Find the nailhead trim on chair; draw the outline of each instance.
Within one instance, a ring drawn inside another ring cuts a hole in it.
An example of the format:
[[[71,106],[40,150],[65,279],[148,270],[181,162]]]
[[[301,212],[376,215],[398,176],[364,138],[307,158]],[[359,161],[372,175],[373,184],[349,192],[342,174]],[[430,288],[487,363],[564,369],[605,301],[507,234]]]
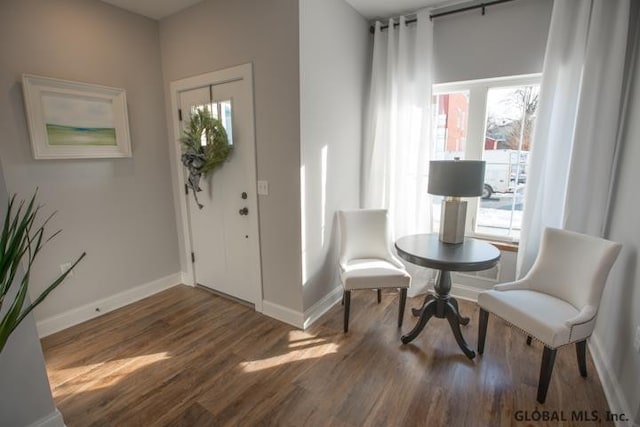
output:
[[[594,320],[595,316],[589,320],[585,322],[579,323],[572,326],[570,331],[569,342],[558,347],[552,347],[525,330],[515,325],[501,317],[489,311],[485,310],[489,313],[505,322],[510,327],[517,330],[526,335],[531,337],[545,346],[553,350],[562,347],[566,345],[573,344],[580,341],[585,340],[591,336],[591,334],[584,338],[579,340],[572,340],[572,334],[574,326],[579,326],[590,322]]]
[[[545,346],[553,350],[556,347],[553,347],[547,344],[533,335],[533,334],[515,325],[501,317],[489,311],[488,310],[489,313],[505,322],[508,326],[521,332],[526,335],[531,337]]]

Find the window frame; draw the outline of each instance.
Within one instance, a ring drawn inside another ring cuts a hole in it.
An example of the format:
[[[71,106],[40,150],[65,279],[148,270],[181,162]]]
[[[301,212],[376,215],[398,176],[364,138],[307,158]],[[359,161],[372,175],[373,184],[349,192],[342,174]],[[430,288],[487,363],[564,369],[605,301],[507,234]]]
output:
[[[463,81],[432,84],[432,103],[437,96],[455,92],[468,92],[469,102],[467,121],[467,135],[465,143],[464,159],[471,160],[482,160],[486,133],[487,111],[487,98],[489,89],[533,85],[541,85],[542,73],[529,74]],[[520,241],[512,236],[497,235],[488,233],[475,232],[477,218],[480,205],[480,197],[466,198],[468,204],[465,236],[516,244]],[[435,125],[431,144],[431,150],[433,155],[435,135]],[[433,218],[431,227],[433,230]]]

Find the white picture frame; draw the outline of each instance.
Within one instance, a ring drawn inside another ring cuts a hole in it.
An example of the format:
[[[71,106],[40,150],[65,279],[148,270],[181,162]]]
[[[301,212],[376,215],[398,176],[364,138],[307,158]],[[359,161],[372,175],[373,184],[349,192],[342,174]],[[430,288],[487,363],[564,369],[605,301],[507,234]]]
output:
[[[131,149],[125,89],[116,88],[44,77],[24,73],[22,78],[26,112],[33,155],[35,159],[127,158],[132,156]]]

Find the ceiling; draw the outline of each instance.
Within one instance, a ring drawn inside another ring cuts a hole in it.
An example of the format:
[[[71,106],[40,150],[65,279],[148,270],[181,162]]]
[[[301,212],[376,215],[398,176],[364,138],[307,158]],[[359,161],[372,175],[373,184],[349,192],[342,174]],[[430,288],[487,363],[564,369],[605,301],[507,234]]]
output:
[[[390,17],[412,12],[427,6],[436,7],[447,5],[454,3],[459,3],[464,0],[350,0],[344,0],[348,3],[363,16],[368,19]],[[102,1],[144,16],[158,20],[198,3],[203,0],[102,0]]]
[[[363,16],[369,20],[380,18],[394,17],[402,14],[414,12],[425,7],[442,7],[468,0],[379,0],[344,0]]]
[[[111,4],[126,10],[158,20],[164,17],[168,16],[188,7],[200,2],[201,0],[102,0],[103,2]]]

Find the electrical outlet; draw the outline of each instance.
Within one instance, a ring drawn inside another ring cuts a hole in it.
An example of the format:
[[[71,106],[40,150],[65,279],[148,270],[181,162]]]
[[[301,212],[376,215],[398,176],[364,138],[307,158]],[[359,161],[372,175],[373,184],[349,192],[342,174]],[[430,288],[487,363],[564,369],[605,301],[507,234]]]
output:
[[[63,273],[69,269],[73,264],[72,262],[68,262],[60,265],[60,269],[62,273]],[[69,279],[69,277],[73,277],[74,273],[72,269],[67,276]]]
[[[268,181],[264,180],[258,180],[257,183],[257,191],[258,195],[267,195],[269,194],[268,185]]]
[[[640,353],[640,326],[638,326],[636,330],[634,342],[634,347],[636,351]]]

